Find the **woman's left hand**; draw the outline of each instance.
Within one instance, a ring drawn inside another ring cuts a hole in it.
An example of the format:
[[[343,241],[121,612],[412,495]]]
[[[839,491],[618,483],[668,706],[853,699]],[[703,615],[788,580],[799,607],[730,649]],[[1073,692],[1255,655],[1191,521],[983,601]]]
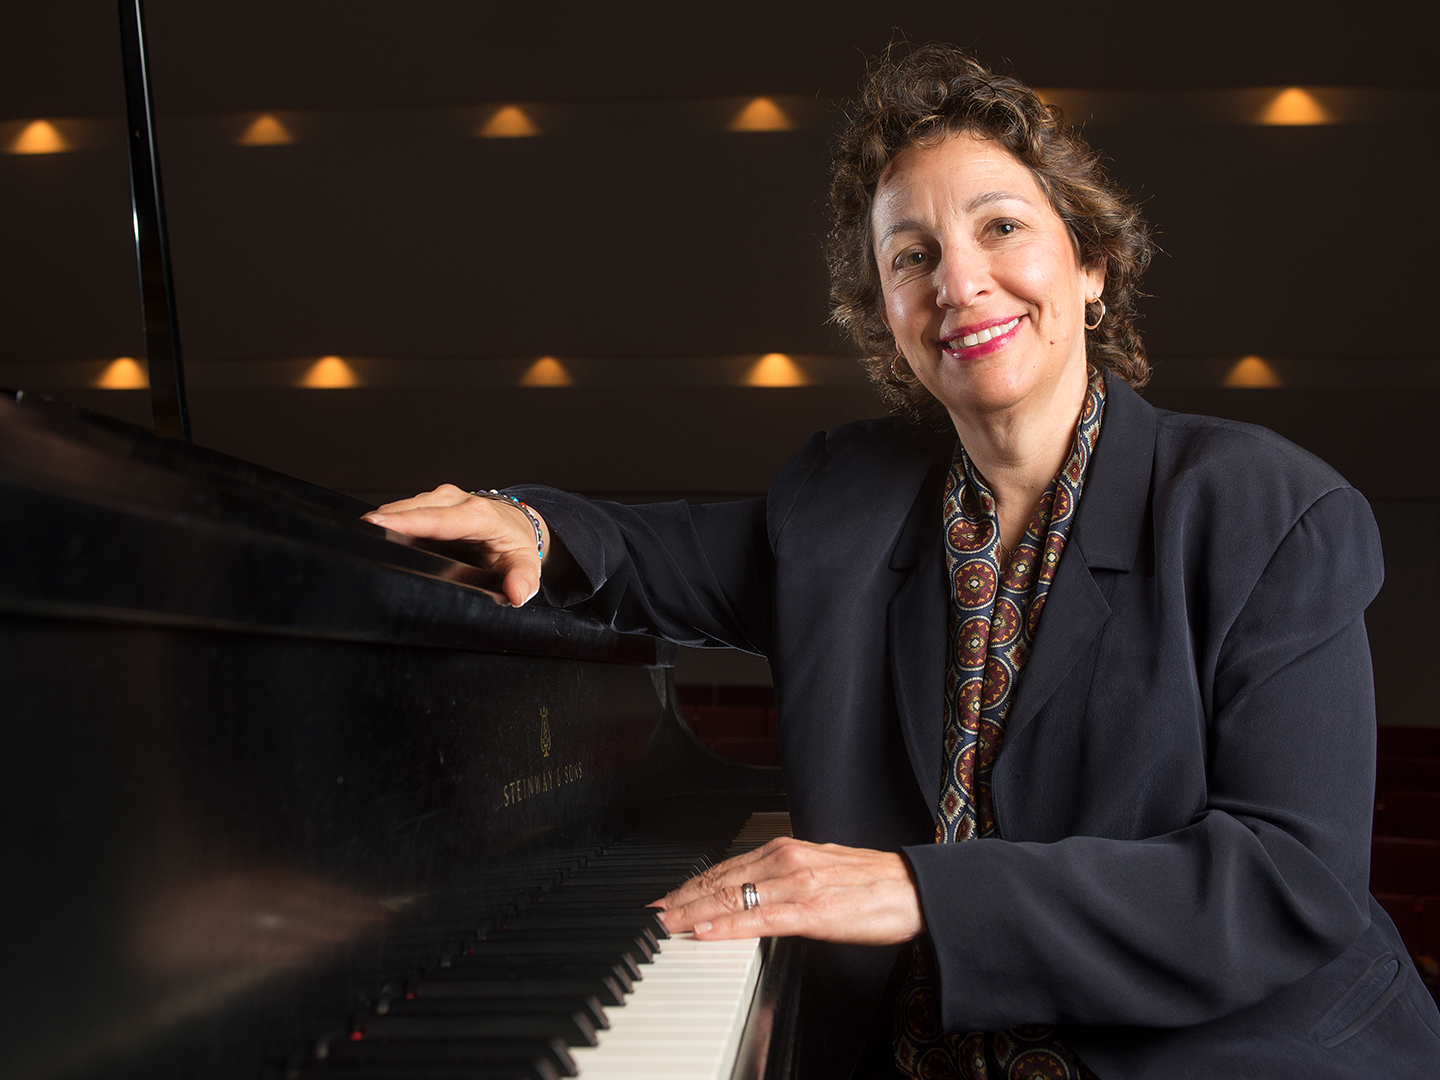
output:
[[[701,939],[789,936],[852,944],[885,945],[912,940],[924,930],[924,920],[913,875],[908,863],[900,854],[828,844],[818,845],[781,837],[756,850],[712,867],[658,901],[666,927],[673,932],[693,931]],[[747,883],[755,885],[759,904],[746,911],[741,887]]]

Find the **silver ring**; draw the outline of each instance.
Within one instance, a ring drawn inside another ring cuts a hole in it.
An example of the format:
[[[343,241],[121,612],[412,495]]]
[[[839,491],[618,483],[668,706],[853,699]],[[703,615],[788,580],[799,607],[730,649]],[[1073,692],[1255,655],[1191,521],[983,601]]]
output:
[[[752,883],[744,883],[742,886],[742,894],[745,910],[749,911],[759,906],[759,900],[758,891],[756,885]]]

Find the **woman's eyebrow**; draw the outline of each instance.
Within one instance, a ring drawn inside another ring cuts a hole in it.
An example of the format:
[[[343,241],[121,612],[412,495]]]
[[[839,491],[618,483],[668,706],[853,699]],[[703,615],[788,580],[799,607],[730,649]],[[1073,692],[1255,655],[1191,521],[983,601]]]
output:
[[[989,204],[1008,201],[1017,201],[1031,206],[1030,200],[1023,195],[1017,193],[1005,191],[988,191],[974,196],[965,206],[965,212],[969,214]]]
[[[923,222],[915,218],[902,218],[890,223],[879,236],[878,242],[883,244],[898,234],[915,231],[925,231],[927,227]]]

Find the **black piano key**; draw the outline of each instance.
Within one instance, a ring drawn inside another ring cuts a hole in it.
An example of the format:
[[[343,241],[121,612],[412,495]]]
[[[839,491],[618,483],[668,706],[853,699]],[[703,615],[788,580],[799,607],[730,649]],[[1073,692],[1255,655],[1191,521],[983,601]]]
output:
[[[506,972],[476,972],[452,978],[429,978],[418,984],[411,992],[418,999],[444,998],[509,997],[560,995],[596,998],[602,1006],[620,1006],[625,1004],[625,989],[611,976],[577,977],[571,976],[548,978],[530,977],[531,971],[516,968]]]
[[[499,1061],[441,1062],[383,1062],[343,1061],[309,1064],[288,1069],[284,1074],[286,1080],[559,1080],[562,1075],[549,1060],[542,1059],[533,1062]]]
[[[555,895],[595,890],[613,890],[619,888],[638,890],[662,888],[669,882],[689,880],[689,875],[681,872],[657,872],[653,868],[632,873],[626,872],[606,873],[599,869],[594,873],[572,880],[550,892]]]
[[[535,916],[558,917],[586,917],[591,914],[599,916],[658,917],[661,909],[653,905],[658,897],[651,897],[643,902],[632,898],[595,898],[576,901],[561,896],[550,902],[526,905],[513,915],[506,918]]]
[[[536,897],[533,903],[542,903],[579,897],[622,899],[628,898],[641,905],[648,903],[689,879],[682,875],[661,879],[658,884],[653,880],[637,882],[618,879],[595,878],[580,882],[571,883],[566,886]]]
[[[670,937],[656,909],[637,912],[593,912],[582,914],[559,910],[548,912],[536,910],[505,919],[497,929],[512,930],[536,928],[559,930],[625,930],[646,931],[658,941]]]
[[[462,1015],[389,1015],[368,1017],[362,1028],[366,1040],[379,1039],[386,1041],[509,1038],[560,1038],[569,1045],[598,1046],[597,1030],[583,1009],[566,1012],[496,1015],[473,1013]]]
[[[624,959],[611,956],[579,957],[572,954],[552,957],[536,956],[485,956],[469,955],[455,958],[448,967],[436,969],[425,976],[425,983],[503,977],[526,978],[611,978],[626,993],[633,992],[634,982],[639,980],[638,968]]]
[[[383,1003],[376,1008],[376,1014],[391,1016],[489,1015],[496,1016],[583,1012],[597,1030],[609,1029],[609,1020],[598,998],[592,995],[566,995],[551,992],[526,994],[425,997],[407,997]]]
[[[405,1039],[393,1040],[373,1038],[338,1042],[332,1045],[323,1065],[329,1067],[351,1063],[375,1066],[386,1065],[395,1070],[396,1077],[405,1077],[407,1067],[419,1065],[522,1065],[540,1070],[546,1066],[561,1077],[575,1077],[579,1070],[564,1041],[557,1038],[510,1037],[455,1039]]]
[[[593,941],[583,940],[555,940],[478,942],[468,955],[490,959],[514,957],[523,961],[552,957],[593,961],[605,959],[612,963],[624,964],[634,980],[643,978],[639,965],[651,963],[651,951],[633,939],[620,939]]]
[[[592,864],[583,871],[572,876],[569,881],[583,880],[594,873],[643,872],[684,873],[691,876],[702,872],[709,867],[708,860],[694,859],[685,860],[668,857],[655,858],[621,857],[611,858],[605,857]]]
[[[644,927],[632,929],[609,927],[592,927],[564,928],[542,923],[508,927],[491,931],[474,947],[478,950],[494,948],[500,943],[517,943],[526,942],[545,945],[548,949],[552,943],[574,943],[588,948],[618,946],[641,962],[650,962],[659,948],[658,940],[651,929]]]

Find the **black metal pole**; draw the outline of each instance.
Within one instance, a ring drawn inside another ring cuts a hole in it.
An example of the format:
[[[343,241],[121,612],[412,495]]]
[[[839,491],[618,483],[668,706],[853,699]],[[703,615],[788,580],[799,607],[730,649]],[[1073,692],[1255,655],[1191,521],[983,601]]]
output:
[[[150,87],[142,0],[119,0],[134,223],[143,311],[152,411],[156,433],[187,440],[191,437],[158,157],[152,120],[153,105]]]

